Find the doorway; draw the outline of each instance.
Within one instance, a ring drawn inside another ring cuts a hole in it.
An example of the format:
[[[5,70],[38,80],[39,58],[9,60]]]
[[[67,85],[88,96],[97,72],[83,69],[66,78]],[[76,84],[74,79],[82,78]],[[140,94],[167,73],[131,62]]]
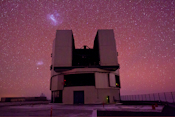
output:
[[[84,104],[84,91],[74,91],[74,104]]]
[[[109,96],[106,97],[107,103],[111,103],[110,102]]]

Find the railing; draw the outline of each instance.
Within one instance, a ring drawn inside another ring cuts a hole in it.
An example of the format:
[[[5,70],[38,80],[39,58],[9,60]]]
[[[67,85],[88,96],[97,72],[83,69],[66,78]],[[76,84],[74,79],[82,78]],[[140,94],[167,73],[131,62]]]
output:
[[[175,92],[164,92],[162,93],[155,93],[147,94],[133,95],[121,95],[121,100],[124,101],[160,101],[164,102],[175,103]]]

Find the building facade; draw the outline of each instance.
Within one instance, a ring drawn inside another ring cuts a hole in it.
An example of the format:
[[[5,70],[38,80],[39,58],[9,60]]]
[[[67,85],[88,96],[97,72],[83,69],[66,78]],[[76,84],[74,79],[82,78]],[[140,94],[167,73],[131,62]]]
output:
[[[120,91],[121,85],[120,87],[119,66],[117,58],[118,54],[116,50],[116,44],[114,36],[113,30],[98,30],[95,39],[93,49],[83,45],[83,48],[77,49],[75,47],[73,34],[71,30],[57,30],[56,37],[53,42],[52,54],[51,55],[52,59],[52,63],[50,67],[51,73],[50,85],[51,95],[51,102],[55,103],[74,104],[91,104],[108,103],[112,103],[120,100]]]

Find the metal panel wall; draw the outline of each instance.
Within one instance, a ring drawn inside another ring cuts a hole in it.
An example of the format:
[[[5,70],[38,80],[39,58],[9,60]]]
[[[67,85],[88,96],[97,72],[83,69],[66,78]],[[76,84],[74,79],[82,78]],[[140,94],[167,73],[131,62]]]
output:
[[[107,101],[106,97],[109,96],[110,103],[113,103],[115,98],[115,100],[118,100],[120,99],[119,95],[119,91],[116,87],[115,89],[113,88],[114,89],[108,88],[110,89],[96,89],[98,90],[99,100],[102,102],[106,103]]]
[[[54,70],[53,66],[54,64],[55,52],[55,38],[53,41],[52,51],[51,55],[52,59],[51,67],[52,65],[51,74],[51,78],[52,76],[57,74]]]
[[[64,83],[63,85],[64,79],[64,75],[60,75],[52,77],[51,82],[51,89],[52,91],[59,90],[63,90],[63,87]]]
[[[106,73],[95,73],[95,82],[96,88],[108,88],[108,74]]]
[[[112,87],[116,87],[116,85],[115,74],[111,73],[109,74],[110,82],[110,86]]]
[[[57,30],[55,42],[55,53],[53,53],[54,55],[54,67],[67,67],[72,66],[72,36],[73,34],[71,30]]]
[[[51,90],[53,91],[59,89],[57,88],[58,84],[58,77],[56,76],[54,77],[52,77],[51,82]]]
[[[79,86],[75,87],[65,87],[63,91],[63,104],[73,104],[73,92],[76,91],[84,91],[84,104],[94,104],[96,101],[97,95],[97,91],[94,86]]]
[[[113,30],[98,30],[98,37],[99,49],[100,61],[100,65],[103,66],[113,66],[118,65],[117,54],[116,48],[116,44],[114,36]]]

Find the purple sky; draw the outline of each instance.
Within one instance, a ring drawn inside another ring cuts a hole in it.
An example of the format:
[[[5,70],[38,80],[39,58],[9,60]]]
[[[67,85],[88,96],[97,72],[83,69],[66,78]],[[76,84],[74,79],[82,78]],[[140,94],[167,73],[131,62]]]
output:
[[[39,96],[43,93],[50,98],[50,92],[49,88],[51,75],[50,73],[52,41],[55,37],[56,30],[71,29],[74,35],[76,49],[86,45],[92,48],[94,39],[98,29],[114,29],[120,67],[121,94],[124,95],[162,92],[175,91],[175,0],[1,0],[0,3],[0,97],[11,96]]]

